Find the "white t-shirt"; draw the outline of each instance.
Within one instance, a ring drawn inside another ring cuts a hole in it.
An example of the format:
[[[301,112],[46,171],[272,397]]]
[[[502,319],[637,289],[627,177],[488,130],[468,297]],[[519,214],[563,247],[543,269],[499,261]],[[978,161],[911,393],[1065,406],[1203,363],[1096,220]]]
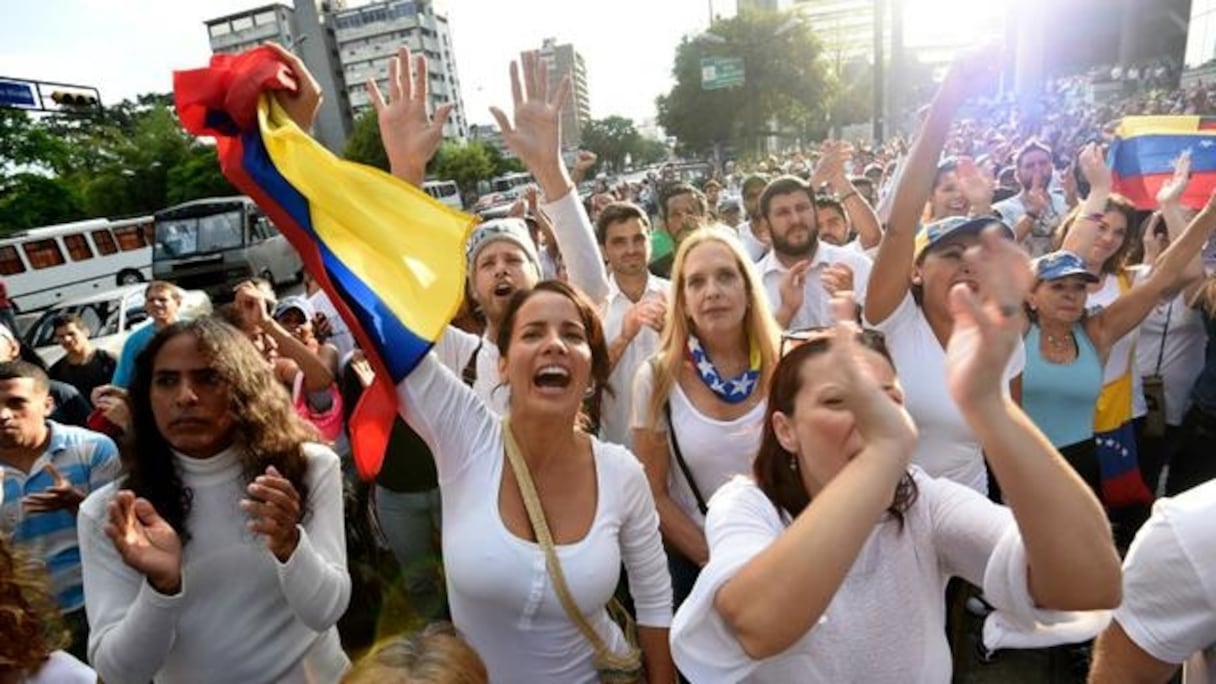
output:
[[[1139,328],[1134,329],[1118,340],[1110,349],[1103,373],[1103,381],[1104,385],[1119,379],[1130,369],[1132,370],[1133,397],[1143,396],[1143,382],[1135,364],[1135,357]],[[1086,309],[1091,315],[1114,302],[1123,292],[1117,275],[1103,273],[1100,290],[1089,293],[1086,302]],[[1133,287],[1147,276],[1147,269],[1133,269],[1129,285]],[[1133,399],[1133,417],[1138,418],[1146,414],[1146,407],[1142,401],[1137,406]]]
[[[1139,337],[1136,347],[1137,368],[1141,377],[1158,373],[1158,361],[1160,357],[1159,373],[1163,378],[1166,403],[1166,418],[1169,425],[1180,426],[1191,404],[1191,392],[1197,377],[1204,367],[1207,338],[1201,314],[1186,304],[1184,293],[1179,293],[1174,299],[1158,304],[1139,327]],[[1142,392],[1134,395],[1134,415],[1144,415],[1148,409]],[[1168,319],[1168,332],[1165,326]]]
[[[988,487],[981,446],[949,393],[946,378],[945,351],[912,295],[908,293],[901,304],[886,320],[870,325],[883,332],[904,392],[905,406],[918,427],[919,437],[913,461],[933,477],[944,477],[986,494]],[[1025,365],[1025,347],[1020,339],[1005,373],[1006,384],[1021,373]]]
[[[750,474],[754,457],[761,440],[767,403],[762,400],[740,417],[730,421],[716,420],[701,413],[692,403],[677,381],[672,387],[668,400],[680,450],[702,496],[706,503],[720,487],[737,475]],[[680,509],[699,526],[704,526],[704,518],[688,483],[671,450],[667,481],[668,493]],[[650,404],[654,389],[653,365],[647,363],[638,369],[635,377],[633,427],[651,429]],[[670,433],[671,428],[661,413],[654,430]]]
[[[454,623],[481,657],[496,682],[596,683],[591,646],[565,613],[550,581],[542,548],[511,533],[502,521],[498,502],[505,460],[500,418],[431,354],[398,387],[403,417],[433,450],[441,489],[443,555],[449,602]],[[671,585],[658,527],[658,517],[645,473],[636,458],[620,446],[593,440],[598,495],[595,517],[587,536],[575,543],[556,548],[572,596],[591,625],[616,653],[626,650],[625,638],[604,608],[616,589],[622,561],[626,569],[639,625],[664,628],[670,624],[672,605]]]
[[[35,675],[18,680],[17,684],[95,684],[99,681],[96,672],[65,651],[54,651]]]
[[[660,334],[644,324],[624,350],[609,378],[612,394],[604,393],[601,407],[600,430],[601,439],[631,448],[632,444],[631,426],[633,399],[633,381],[636,370],[659,349]],[[601,312],[605,339],[609,345],[620,335],[625,316],[634,304],[616,285],[615,279],[610,276],[611,293]],[[671,287],[670,281],[649,274],[642,298],[652,297],[667,298]]]
[[[1050,203],[1040,221],[1034,225],[1023,243],[1032,257],[1038,257],[1052,251],[1052,240],[1054,231],[1068,211],[1067,205],[1061,194],[1049,193]],[[1012,229],[1027,212],[1020,193],[994,204],[993,208]]]
[[[905,514],[904,526],[888,515],[875,527],[817,625],[782,653],[759,661],[750,658],[713,605],[718,590],[783,533],[790,521],[787,513],[781,513],[750,478],[738,477],[720,489],[711,503],[706,529],[711,558],[672,623],[671,640],[673,655],[680,670],[694,682],[804,683],[871,682],[950,682],[952,661],[946,637],[944,590],[950,576],[959,576],[983,588],[987,599],[1003,612],[1048,624],[1058,619],[1053,612],[1036,610],[1027,585],[1027,563],[1021,539],[1010,511],[951,481],[930,478],[917,468],[911,469],[919,494]]]
[[[770,248],[755,235],[750,218],[742,222],[737,228],[737,232],[746,252],[753,260],[757,262],[763,258]]]
[[[820,242],[812,259],[812,265],[805,274],[803,302],[797,313],[791,319],[786,329],[797,330],[815,326],[831,325],[834,321],[830,307],[830,295],[822,283],[822,276],[827,267],[838,263],[850,267],[853,272],[853,288],[855,301],[864,303],[872,263],[869,257],[855,250]],[[781,307],[780,283],[783,276],[789,269],[781,264],[774,252],[770,252],[758,264],[767,297],[773,312]]]
[[[124,563],[103,528],[108,522],[107,506],[122,483],[121,479],[90,495],[81,506],[78,526],[89,629],[89,661],[106,682],[285,682],[338,681],[350,664],[340,645],[336,624],[348,606],[351,587],[347,566],[340,461],[332,449],[318,444],[305,444],[308,513],[299,526],[299,543],[288,563],[280,563],[247,527],[249,518],[238,503],[249,495],[235,446],[206,460],[175,455],[183,484],[193,492],[188,522],[191,538],[184,550],[180,593],[170,597],[157,592],[142,575]]]
[[[1208,683],[1216,684],[1216,526],[1216,481],[1209,481],[1175,497],[1157,500],[1151,519],[1141,528],[1130,548],[1124,562],[1123,602],[1113,615],[1130,639],[1151,656],[1164,662],[1180,664],[1201,650],[1208,666]]]

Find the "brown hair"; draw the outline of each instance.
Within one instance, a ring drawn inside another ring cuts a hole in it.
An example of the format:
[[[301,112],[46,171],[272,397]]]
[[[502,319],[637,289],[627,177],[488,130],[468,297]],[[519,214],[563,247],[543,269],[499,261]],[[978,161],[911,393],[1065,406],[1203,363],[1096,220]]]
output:
[[[793,417],[796,398],[802,387],[802,367],[806,361],[827,352],[831,345],[831,336],[825,335],[803,343],[789,351],[778,363],[770,389],[761,443],[753,464],[753,474],[759,487],[776,507],[796,517],[810,504],[810,496],[798,471],[790,467],[791,460],[798,457],[781,446],[773,426],[773,417],[776,411]],[[917,488],[910,474],[905,473],[896,488],[888,512],[903,525],[904,515],[917,498]],[[875,351],[895,367],[882,334],[871,330],[862,330],[857,337],[859,346]]]
[[[157,427],[150,400],[155,358],[166,343],[180,335],[192,335],[227,389],[230,412],[235,418],[234,443],[238,444],[245,482],[251,482],[272,465],[291,483],[305,504],[308,500],[308,488],[304,480],[308,465],[302,450],[304,443],[321,441],[317,431],[296,413],[285,389],[245,334],[228,324],[212,317],[174,323],[158,332],[138,357],[130,390],[132,429],[122,449],[127,470],[124,487],[149,500],[160,515],[168,521],[185,544],[190,537],[186,522],[191,508],[192,493],[182,482],[169,444]]]
[[[1204,311],[1209,318],[1216,318],[1216,275],[1208,277],[1206,281],[1200,286],[1191,305]]]
[[[371,652],[359,661],[343,679],[343,684],[484,684],[489,681],[487,669],[478,654],[456,631],[450,623],[432,623],[413,635],[392,637],[377,644]]]
[[[15,677],[19,680],[38,672],[53,652],[68,646],[70,635],[61,623],[59,609],[53,597],[45,569],[9,543],[5,535],[0,534],[0,635],[0,679],[9,680]]]
[[[608,228],[615,224],[637,218],[648,233],[650,228],[650,222],[645,212],[635,204],[630,202],[612,202],[602,208],[595,222],[596,235],[598,243],[602,246],[606,244]]]
[[[1116,273],[1126,267],[1128,254],[1139,241],[1138,234],[1139,223],[1136,219],[1136,209],[1130,200],[1122,195],[1110,194],[1102,212],[1117,212],[1123,215],[1126,221],[1127,229],[1122,245],[1101,266],[1101,272],[1105,274]],[[1062,221],[1053,238],[1053,249],[1061,250],[1065,239],[1083,209],[1083,205],[1078,205]],[[1080,256],[1087,258],[1085,254]]]

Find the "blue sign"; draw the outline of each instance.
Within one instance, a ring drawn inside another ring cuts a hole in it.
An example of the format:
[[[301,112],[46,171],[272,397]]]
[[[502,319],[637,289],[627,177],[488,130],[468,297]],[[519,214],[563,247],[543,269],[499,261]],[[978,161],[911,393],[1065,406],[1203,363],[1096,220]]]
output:
[[[38,108],[37,97],[34,91],[34,84],[28,82],[0,80],[0,107]]]

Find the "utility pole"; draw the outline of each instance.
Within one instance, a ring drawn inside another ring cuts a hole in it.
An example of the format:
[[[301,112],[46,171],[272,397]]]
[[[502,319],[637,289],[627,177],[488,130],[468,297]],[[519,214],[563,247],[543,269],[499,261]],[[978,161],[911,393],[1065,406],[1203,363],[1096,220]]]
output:
[[[873,13],[874,17],[873,28],[874,73],[873,92],[873,125],[872,134],[875,145],[881,144],[884,138],[884,91],[885,87],[884,78],[884,53],[883,49],[884,37],[884,18],[885,0],[873,0]]]
[[[904,46],[904,0],[889,0],[891,13],[891,36],[890,67],[888,75],[888,114],[887,121],[890,135],[899,134],[904,104],[903,87],[905,82],[906,64],[906,58]]]

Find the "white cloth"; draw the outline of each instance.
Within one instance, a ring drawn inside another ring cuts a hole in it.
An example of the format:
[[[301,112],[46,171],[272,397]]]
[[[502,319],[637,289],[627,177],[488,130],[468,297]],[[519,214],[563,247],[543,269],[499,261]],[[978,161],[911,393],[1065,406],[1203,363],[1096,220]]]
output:
[[[554,235],[566,266],[569,281],[595,302],[606,301],[609,291],[608,279],[591,222],[574,188],[569,193],[554,202],[541,204],[541,209],[551,220]],[[436,343],[434,350],[442,363],[459,377],[475,352],[476,379],[473,388],[477,395],[498,414],[506,413],[510,395],[498,374],[499,351],[494,340],[479,337],[449,325]]]
[[[51,653],[49,658],[35,674],[18,680],[18,684],[96,684],[98,680],[97,674],[89,667],[68,653],[61,651],[56,651]]]
[[[1143,396],[1143,382],[1136,366],[1135,354],[1140,328],[1135,328],[1116,342],[1110,349],[1103,373],[1103,381],[1104,385],[1119,379],[1130,369],[1132,373],[1133,397]],[[1088,294],[1085,305],[1087,312],[1091,315],[1114,302],[1123,293],[1118,276],[1110,274],[1103,274],[1100,289]],[[1147,269],[1134,269],[1128,285],[1133,286],[1147,276]],[[1142,400],[1138,406],[1133,398],[1133,419],[1145,415],[1147,408]]]
[[[1113,616],[1132,641],[1154,658],[1169,663],[1179,664],[1201,651],[1209,670],[1208,683],[1216,684],[1216,529],[1212,526],[1216,515],[1216,479],[1171,498],[1161,499],[1155,504],[1152,516],[1139,531],[1125,558],[1123,572],[1123,601]]]
[[[325,341],[335,346],[339,353],[339,359],[346,359],[351,352],[356,348],[357,344],[349,328],[324,290],[318,290],[307,298],[316,312],[324,314],[330,326],[331,334]]]
[[[193,492],[187,525],[192,539],[184,546],[181,591],[169,597],[154,590],[143,575],[126,565],[102,529],[108,521],[107,506],[122,484],[122,479],[90,495],[81,506],[78,523],[89,626],[89,660],[103,680],[117,684],[128,682],[290,682],[337,681],[350,664],[340,645],[336,624],[347,608],[351,586],[347,569],[340,464],[335,452],[317,443],[302,448],[308,465],[304,480],[309,490],[297,548],[286,563],[279,563],[266,547],[263,539],[248,532],[248,516],[238,504],[248,494],[235,446],[206,460],[174,455],[183,484]]]
[[[1047,193],[1051,201],[1040,221],[1033,226],[1023,243],[1032,257],[1041,256],[1052,251],[1053,233],[1069,210],[1063,197],[1055,193]],[[1026,213],[1026,208],[1020,193],[994,204],[993,208],[1012,229]]]
[[[551,585],[543,552],[537,544],[516,537],[503,523],[498,505],[505,458],[499,417],[430,354],[398,387],[403,416],[434,452],[442,496],[442,533],[445,574],[453,622],[485,662],[493,682],[566,683],[596,683],[590,645],[565,613]],[[645,474],[636,458],[621,446],[593,441],[598,497],[595,517],[586,536],[574,544],[558,546],[557,552],[573,598],[590,623],[616,653],[627,647],[623,636],[604,608],[616,589],[622,560],[626,567],[639,625],[664,628],[671,623],[672,590],[658,528],[658,517]]]
[[[731,421],[722,421],[706,416],[695,407],[677,381],[672,388],[668,399],[676,438],[685,461],[706,503],[720,487],[738,475],[749,474],[762,437],[767,402],[763,399],[743,415]],[[673,449],[668,466],[667,489],[673,501],[697,526],[704,527],[705,520],[686,477],[676,461]],[[637,371],[634,382],[634,406],[633,427],[638,428],[651,428],[650,407],[655,382],[652,364],[646,363]],[[670,441],[672,428],[661,413],[653,429],[667,434]]]
[[[854,250],[825,243],[820,241],[812,258],[812,264],[805,274],[803,303],[787,325],[788,330],[797,330],[815,326],[831,325],[834,321],[830,307],[831,296],[823,285],[821,277],[828,266],[838,264],[848,266],[853,272],[853,288],[855,302],[864,303],[872,262],[867,256]],[[789,269],[780,263],[775,252],[770,252],[758,264],[765,291],[772,309],[775,313],[782,305],[780,286],[782,278]]]
[[[1180,426],[1191,403],[1191,393],[1197,377],[1204,367],[1207,338],[1201,314],[1186,304],[1184,293],[1179,293],[1174,299],[1158,304],[1139,327],[1139,337],[1136,347],[1137,368],[1141,377],[1158,373],[1158,359],[1160,358],[1160,374],[1163,378],[1166,406],[1166,420],[1169,425]],[[1134,395],[1134,415],[1142,415],[1148,412],[1142,391]],[[1168,332],[1165,328],[1168,313]]]
[[[613,393],[604,393],[601,407],[600,428],[601,438],[606,441],[620,444],[628,448],[632,447],[632,433],[633,379],[638,368],[659,349],[660,334],[644,324],[626,347],[609,377],[609,384]],[[605,340],[610,344],[621,334],[624,318],[634,303],[619,289],[614,278],[610,275],[610,295],[601,310]],[[649,274],[642,297],[668,298],[671,285],[668,280]]]
[[[756,262],[760,261],[769,250],[769,246],[760,240],[756,235],[752,227],[752,221],[750,219],[741,223],[737,228],[737,232],[745,250],[752,260]]]
[[[945,351],[910,292],[893,313],[884,321],[867,323],[883,332],[904,392],[905,406],[918,427],[919,437],[913,461],[933,477],[944,477],[987,494],[987,478],[981,446],[950,395],[946,381]],[[1025,347],[1020,339],[1005,372],[1006,383],[1021,373],[1025,365]]]
[[[981,586],[992,605],[1023,618],[1050,625],[1057,614],[1036,610],[1027,585],[1027,564],[1020,535],[1009,510],[954,482],[932,478],[916,468],[911,469],[919,495],[906,512],[903,525],[887,515],[877,524],[818,623],[783,653],[757,662],[749,657],[713,605],[718,590],[787,529],[788,515],[781,514],[751,479],[739,477],[721,488],[711,503],[706,529],[711,558],[672,623],[671,642],[676,664],[691,681],[772,683],[807,682],[949,682],[952,662],[945,632],[944,585],[954,575]]]

